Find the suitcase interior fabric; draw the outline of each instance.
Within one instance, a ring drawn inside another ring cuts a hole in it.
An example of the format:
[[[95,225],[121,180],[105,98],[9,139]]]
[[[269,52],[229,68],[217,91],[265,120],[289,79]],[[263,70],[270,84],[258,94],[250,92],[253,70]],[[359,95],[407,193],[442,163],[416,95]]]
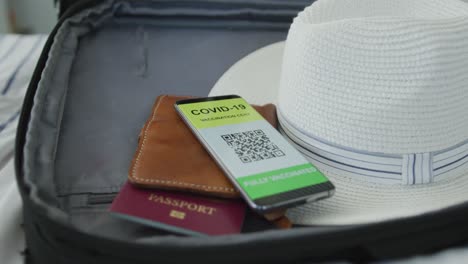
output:
[[[289,230],[273,230],[252,221],[247,234],[204,238],[182,238],[113,217],[108,212],[109,205],[127,178],[128,169],[136,148],[139,133],[157,96],[163,94],[206,96],[219,77],[235,62],[260,47],[285,39],[292,18],[312,1],[300,0],[202,0],[198,1],[190,0],[112,0],[96,1],[88,0],[89,7],[64,18],[49,42],[51,46],[43,68],[41,62],[35,72],[41,76],[36,88],[33,80],[29,93],[34,96],[33,102],[27,102],[18,131],[17,156],[18,178],[25,206],[25,220],[29,247],[34,244],[35,255],[45,254],[38,247],[49,245],[39,239],[46,240],[57,249],[67,246],[68,254],[84,257],[84,252],[74,252],[77,248],[88,246],[87,252],[96,259],[96,249],[116,257],[107,259],[115,263],[151,263],[153,253],[163,253],[157,258],[174,261],[178,258],[187,260],[196,255],[194,260],[219,261],[220,257],[226,258],[226,263],[235,263],[256,256],[268,261],[302,260],[311,257],[316,260],[325,257],[353,256],[359,259],[365,256],[401,256],[429,251],[464,240],[466,210],[453,209],[444,213],[376,225],[352,227],[300,227]],[[54,226],[62,236],[61,240],[52,238]],[[430,243],[424,238],[436,234],[440,238]],[[100,241],[99,247],[82,241]],[[137,256],[147,260],[140,262],[133,262]],[[256,249],[248,254],[240,253],[250,249]]]
[[[139,133],[149,114],[156,97],[161,94],[206,96],[219,77],[236,61],[258,48],[285,38],[291,17],[298,11],[297,4],[288,9],[273,6],[272,10],[266,10],[259,6],[236,8],[222,9],[215,5],[208,8],[198,5],[194,7],[175,4],[169,7],[153,1],[106,1],[100,5],[72,17],[60,29],[56,36],[35,97],[25,148],[24,165],[26,180],[32,188],[32,193],[37,200],[43,202],[50,211],[75,227],[96,235],[115,236],[128,240],[144,238],[149,241],[147,234],[159,233],[148,227],[143,233],[141,226],[128,223],[109,215],[108,208],[113,198],[127,178],[129,165],[136,148]],[[246,16],[254,16],[259,19],[245,20]]]

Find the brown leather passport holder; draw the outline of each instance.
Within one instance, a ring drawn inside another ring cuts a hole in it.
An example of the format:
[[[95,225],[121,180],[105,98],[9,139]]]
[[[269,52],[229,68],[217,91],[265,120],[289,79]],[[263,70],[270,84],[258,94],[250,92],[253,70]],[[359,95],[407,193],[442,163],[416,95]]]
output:
[[[222,171],[178,115],[174,107],[174,102],[191,97],[163,95],[158,97],[153,107],[151,116],[144,126],[140,134],[138,146],[129,171],[129,180],[132,184],[140,187],[182,191],[224,198],[240,198],[239,193],[227,178]],[[277,122],[275,105],[270,104],[263,106],[253,106],[259,113],[275,127]],[[281,220],[282,212],[265,215],[268,220]],[[279,226],[286,227],[290,225],[286,223]]]

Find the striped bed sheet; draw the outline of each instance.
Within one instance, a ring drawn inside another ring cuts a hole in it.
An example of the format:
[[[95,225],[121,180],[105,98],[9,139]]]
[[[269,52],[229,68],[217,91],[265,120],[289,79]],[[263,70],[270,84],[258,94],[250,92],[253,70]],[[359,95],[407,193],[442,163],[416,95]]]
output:
[[[24,96],[34,69],[43,46],[46,40],[46,36],[42,35],[0,35],[0,213],[0,262],[6,264],[16,264],[23,263],[22,253],[25,249],[24,242],[24,236],[21,229],[21,201],[15,181],[13,163],[14,144],[16,129]]]
[[[46,37],[41,35],[28,36],[12,35],[0,35],[0,169],[2,169],[6,164],[13,151],[12,141],[14,136],[24,95],[28,85],[34,68],[46,39]]]
[[[47,37],[43,35],[0,35],[0,213],[0,263],[5,264],[19,264],[24,262],[24,253],[25,247],[24,236],[21,226],[22,219],[21,206],[21,199],[15,181],[13,162],[14,144],[16,129],[23,99],[36,64]],[[409,259],[386,262],[384,263],[399,263],[403,264],[430,263],[468,263],[468,248],[459,248],[451,249],[429,256],[415,257]]]

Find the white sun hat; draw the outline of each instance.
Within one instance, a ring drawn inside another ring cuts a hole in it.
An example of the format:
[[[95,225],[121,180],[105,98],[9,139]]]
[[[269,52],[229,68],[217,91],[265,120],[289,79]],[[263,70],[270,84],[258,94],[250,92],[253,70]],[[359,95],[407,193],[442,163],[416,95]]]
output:
[[[295,18],[285,43],[277,43],[258,50],[239,61],[226,72],[211,91],[210,95],[239,94],[253,104],[276,103],[281,133],[336,185],[336,193],[332,198],[290,209],[287,214],[296,224],[315,225],[340,225],[369,223],[430,213],[468,201],[468,4],[458,0],[318,0]]]

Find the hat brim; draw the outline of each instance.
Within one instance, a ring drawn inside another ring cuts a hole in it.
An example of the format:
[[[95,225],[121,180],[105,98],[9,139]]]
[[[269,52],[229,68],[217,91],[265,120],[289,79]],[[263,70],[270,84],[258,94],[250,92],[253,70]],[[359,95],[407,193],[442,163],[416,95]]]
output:
[[[255,51],[240,60],[228,69],[216,83],[210,92],[210,96],[224,95],[229,94],[238,94],[251,103],[261,105],[269,103],[276,103],[277,93],[279,85],[284,46],[284,41],[266,46]]]
[[[352,176],[339,174],[328,170],[317,160],[310,161],[333,182],[336,188],[335,195],[328,199],[308,204],[288,210],[287,216],[296,224],[311,225],[342,225],[371,223],[400,218],[404,218],[433,212],[455,206],[468,201],[468,175],[463,175],[457,178],[430,184],[418,185],[392,185],[371,183],[355,180]],[[210,92],[210,96],[233,94],[240,95],[250,103],[257,104],[276,103],[280,77],[284,46],[284,42],[279,42],[259,49],[248,55],[232,66],[218,81]]]

